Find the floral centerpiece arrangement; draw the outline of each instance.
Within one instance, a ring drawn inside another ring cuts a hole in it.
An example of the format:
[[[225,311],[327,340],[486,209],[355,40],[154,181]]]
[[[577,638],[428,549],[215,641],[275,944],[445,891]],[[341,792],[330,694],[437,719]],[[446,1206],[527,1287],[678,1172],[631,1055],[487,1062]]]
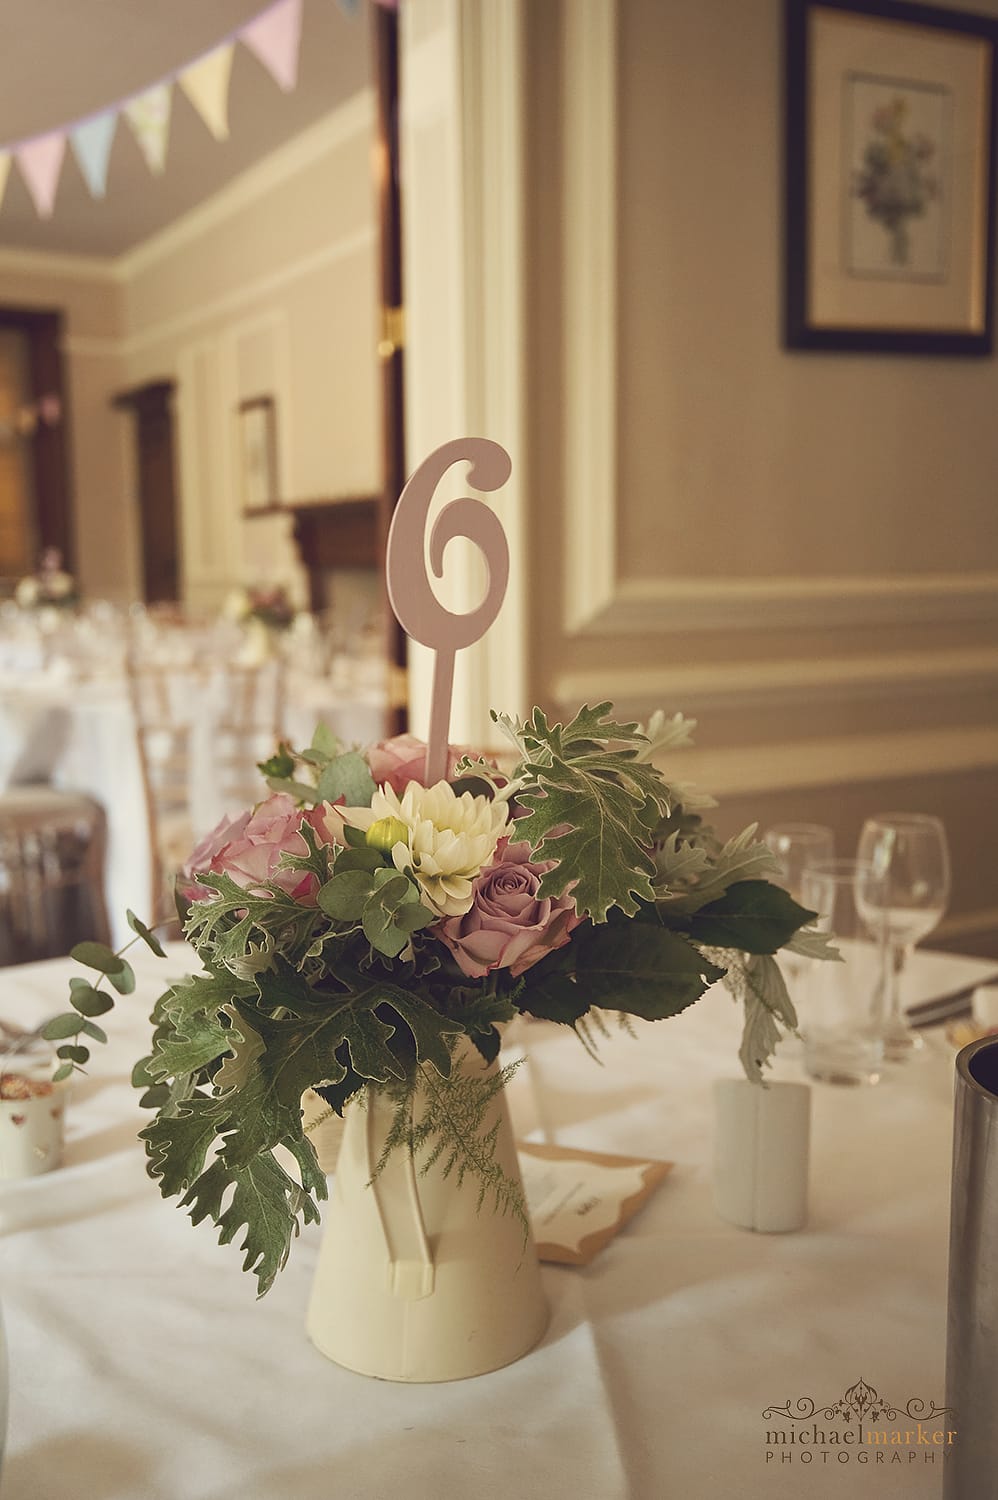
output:
[[[79,604],[79,591],[74,577],[63,568],[62,553],[56,548],[46,548],[41,555],[37,571],[21,579],[16,586],[14,596],[16,603],[25,610],[72,610]]]
[[[253,586],[233,590],[226,599],[224,610],[225,616],[239,624],[246,625],[254,622],[272,631],[284,631],[290,628],[294,621],[296,612],[283,585]]]
[[[495,1161],[489,1104],[508,1073],[454,1067],[456,1050],[471,1045],[486,1064],[498,1057],[502,1024],[523,1013],[572,1028],[592,1048],[612,1012],[652,1022],[675,1016],[722,981],[745,1008],[741,1063],[757,1081],[781,1031],[797,1024],[774,954],[781,948],[820,957],[826,940],[808,926],[815,918],[768,878],[776,866],[752,828],[722,844],[701,817],[703,799],[666,780],[654,761],[689,737],[690,722],[657,714],[647,729],[614,720],[604,702],[560,725],[537,709],[525,722],[494,714],[514,751],[502,770],[490,760],[450,750],[444,779],[426,786],[426,747],[408,735],[361,751],[345,748],[322,728],[300,754],[284,746],[262,768],[270,795],[216,828],[194,852],[177,887],[185,930],[204,970],[170,986],[154,1006],[152,1047],[133,1077],[155,1117],[143,1131],[150,1175],[198,1221],[211,1218],[223,1243],[243,1232],[244,1263],[265,1293],[284,1263],[301,1221],[315,1221],[327,1188],[302,1122],[302,1095],[314,1088],[335,1112],[375,1091],[391,1099],[395,1118],[383,1156],[400,1151],[477,1180],[481,1200],[526,1221],[521,1189]],[[104,1037],[94,1019],[113,1003],[103,980],[73,979],[70,1011],[49,1024],[66,1075],[88,1058],[87,1042]],[[126,958],[96,944],[82,944],[74,954],[123,994],[135,986]],[[156,936],[130,913],[136,936],[162,952]]]

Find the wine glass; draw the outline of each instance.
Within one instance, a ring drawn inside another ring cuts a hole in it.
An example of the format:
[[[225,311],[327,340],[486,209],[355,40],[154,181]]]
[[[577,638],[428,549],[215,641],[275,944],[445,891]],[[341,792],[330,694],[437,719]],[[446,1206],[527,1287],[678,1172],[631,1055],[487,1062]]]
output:
[[[834,834],[830,828],[806,823],[775,824],[764,832],[763,840],[777,859],[780,869],[781,883],[795,901],[801,902],[804,872],[816,864],[830,861],[834,855]]]
[[[908,1027],[901,1005],[902,976],[913,948],[936,927],[946,909],[950,888],[950,862],[944,825],[939,818],[925,814],[891,813],[872,816],[862,826],[857,857],[873,868],[873,880],[868,886],[860,879],[857,885],[857,904],[870,929],[882,932],[890,954],[889,1001],[884,1023],[885,1056],[892,1061],[903,1061],[922,1045],[922,1038]]]
[[[763,840],[778,861],[781,884],[798,904],[809,905],[804,898],[804,880],[808,871],[831,860],[834,854],[834,835],[832,829],[818,825],[803,823],[775,824],[764,831]],[[782,951],[778,960],[796,1008],[799,1004],[794,992],[799,989],[805,961],[797,955]],[[798,1056],[802,1045],[793,1035],[782,1037],[778,1047],[779,1055],[785,1057]]]

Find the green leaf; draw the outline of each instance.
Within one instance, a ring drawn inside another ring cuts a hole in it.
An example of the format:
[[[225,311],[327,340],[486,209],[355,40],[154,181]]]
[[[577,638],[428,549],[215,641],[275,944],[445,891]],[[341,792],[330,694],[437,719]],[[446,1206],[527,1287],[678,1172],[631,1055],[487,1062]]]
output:
[[[224,973],[220,975],[204,974],[189,976],[173,985],[160,997],[159,1005],[175,1025],[180,1026],[186,1017],[202,1014],[213,1014],[237,998],[253,996],[257,991],[253,982],[240,980],[232,975]]]
[[[129,927],[137,934],[156,956],[163,958],[167,957],[160,941],[155,935],[131,910],[126,910],[126,917]]]
[[[333,758],[341,752],[342,747],[341,742],[329,726],[324,722],[320,721],[317,725],[311,741],[311,748],[319,752],[328,758]]]
[[[679,1013],[697,1001],[711,984],[724,977],[725,970],[712,963],[690,942],[680,935],[656,924],[634,923],[579,929],[573,940],[576,982],[589,1005],[604,1009],[613,1009],[654,1021]]]
[[[151,1056],[139,1059],[132,1068],[131,1081],[132,1086],[137,1088],[151,1086],[154,1081],[148,1069],[152,1060]]]
[[[372,873],[382,868],[386,868],[385,857],[379,850],[367,846],[359,848],[342,848],[336,851],[334,870],[335,875],[349,871],[363,870]]]
[[[319,777],[316,801],[335,802],[342,798],[348,807],[369,807],[375,790],[375,785],[366,761],[358,751],[348,751],[330,760]]]
[[[52,1080],[54,1083],[63,1081],[71,1076],[74,1071],[74,1065],[70,1062],[66,1062],[61,1064],[55,1071],[52,1076]]]
[[[818,915],[798,905],[783,888],[763,880],[746,880],[733,883],[722,896],[702,907],[690,920],[689,934],[695,940],[709,945],[759,954],[773,954],[800,929]]]
[[[123,996],[134,992],[136,983],[134,971],[129,963],[122,959],[122,969],[108,975],[109,980],[113,987]]]
[[[232,1050],[233,1039],[230,1028],[224,1028],[214,1016],[192,1015],[185,1018],[169,1037],[158,1042],[147,1065],[147,1074],[154,1083],[186,1073],[196,1072]]]
[[[739,1057],[746,1075],[751,1082],[763,1083],[762,1068],[768,1064],[781,1037],[780,1025],[788,1032],[797,1029],[797,1016],[780,969],[775,959],[767,955],[754,955],[741,968],[741,975],[733,968],[733,982],[725,985],[743,1001],[745,1016]]]
[[[257,767],[265,778],[273,778],[285,780],[293,776],[295,765],[295,757],[286,743],[281,742],[277,751],[272,757],[257,764]]]
[[[574,977],[559,972],[549,977],[535,974],[538,964],[532,972],[519,1003],[520,1008],[536,1018],[573,1026],[589,1010],[591,1003],[583,986],[576,983]]]
[[[173,1196],[187,1189],[201,1173],[208,1150],[217,1136],[226,1112],[221,1102],[204,1095],[196,1095],[184,1102],[181,1112],[171,1116],[160,1115],[140,1132],[140,1138],[145,1142],[149,1175],[160,1179],[160,1190],[164,1197]]]
[[[516,728],[510,720],[498,717],[523,747],[527,758],[518,774],[535,783],[519,792],[519,801],[530,810],[517,824],[517,833],[530,841],[538,858],[558,861],[542,878],[539,895],[558,897],[570,888],[578,911],[602,923],[612,907],[634,916],[641,901],[653,901],[655,867],[649,852],[651,824],[669,808],[669,791],[656,767],[637,759],[637,747],[648,743],[633,724],[618,724],[606,717],[611,705],[607,703],[583,708],[570,724],[550,726],[539,708],[527,723]]]
[[[321,910],[334,920],[345,922],[357,921],[362,917],[366,903],[372,891],[372,873],[363,869],[348,870],[341,874],[336,874],[318,891],[317,902]]]
[[[785,950],[807,958],[823,960],[842,961],[842,953],[833,946],[834,934],[811,927],[806,927],[795,934],[793,938],[784,944]]]
[[[266,776],[266,784],[271,791],[288,794],[297,802],[313,805],[319,800],[316,786],[302,782],[290,777]]]
[[[61,1040],[79,1034],[83,1027],[84,1023],[83,1017],[77,1013],[69,1012],[51,1018],[41,1029],[41,1036],[48,1040]]]
[[[71,989],[70,1002],[81,1015],[89,1017],[103,1014],[111,1010],[115,1004],[113,996],[95,988],[86,980],[75,978],[70,980]]]
[[[159,1110],[169,1102],[171,1095],[171,1091],[168,1085],[164,1083],[154,1085],[145,1090],[138,1100],[139,1107],[143,1109],[154,1109]]]
[[[418,1060],[430,1062],[442,1077],[449,1077],[451,1069],[451,1057],[446,1038],[463,1030],[461,1023],[442,1016],[430,1005],[421,1000],[417,995],[393,987],[387,1001],[406,1024],[412,1035]]]
[[[81,1028],[81,1033],[102,1044],[106,1044],[108,1039],[107,1034],[103,1029],[88,1020],[84,1022]]]
[[[83,1064],[89,1060],[90,1052],[88,1048],[79,1045],[65,1044],[56,1048],[56,1055],[61,1059],[65,1059],[77,1064]]]
[[[255,1273],[258,1283],[258,1295],[264,1295],[287,1260],[292,1239],[299,1231],[299,1217],[305,1222],[318,1222],[318,1211],[312,1197],[285,1172],[269,1152],[237,1170],[220,1159],[215,1161],[191,1186],[182,1201],[195,1225],[209,1216],[219,1229],[219,1244],[229,1243],[245,1228],[240,1250],[244,1251],[243,1269]],[[224,1211],[222,1205],[231,1186],[235,1188]]]
[[[70,957],[75,961],[109,976],[120,972],[125,966],[125,961],[104,944],[92,941],[84,941],[75,945],[70,952]]]
[[[382,1022],[372,1011],[359,1011],[356,1015],[347,1040],[347,1045],[355,1072],[367,1079],[384,1083],[391,1077],[402,1078],[405,1072],[393,1057],[386,1044],[395,1033],[395,1028]]]
[[[756,825],[753,824],[729,840],[717,852],[712,852],[708,867],[689,891],[667,905],[669,913],[694,913],[720,896],[733,884],[777,872],[776,858],[765,844],[755,839]]]

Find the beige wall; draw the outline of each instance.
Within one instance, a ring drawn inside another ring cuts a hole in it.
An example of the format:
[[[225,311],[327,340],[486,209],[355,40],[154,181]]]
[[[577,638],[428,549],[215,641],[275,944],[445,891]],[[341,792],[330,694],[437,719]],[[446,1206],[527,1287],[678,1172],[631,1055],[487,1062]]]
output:
[[[718,822],[728,831],[747,817],[832,821],[849,853],[863,815],[892,805],[942,812],[951,828],[958,876],[953,908],[957,946],[998,953],[998,887],[990,851],[998,841],[998,422],[998,362],[990,360],[785,352],[780,343],[782,235],[781,6],[773,0],[564,0],[527,9],[529,331],[533,696],[562,712],[605,696],[639,718],[659,704],[699,717],[699,750],[685,757],[677,774],[699,776],[724,794]]]
[[[61,308],[65,313],[79,575],[85,595],[125,601],[139,596],[139,529],[134,480],[132,420],[109,406],[113,393],[164,378],[176,381],[175,415],[184,597],[193,604],[216,605],[232,587],[252,581],[287,582],[301,600],[305,588],[287,517],[244,520],[239,477],[237,404],[248,397],[272,395],[276,403],[279,498],[292,501],[372,493],[380,484],[377,354],[377,247],[371,149],[374,105],[370,91],[363,91],[182,220],[123,257],[108,262],[0,253],[0,303]]]
[[[176,379],[185,594],[194,603],[214,604],[234,585],[256,579],[288,582],[301,596],[303,589],[288,518],[243,519],[236,408],[246,398],[270,394],[276,402],[279,499],[297,501],[374,492],[379,482],[376,329],[377,310],[375,209],[370,157],[374,101],[366,90],[192,215],[120,262],[126,327],[125,366],[130,386],[165,377]]]

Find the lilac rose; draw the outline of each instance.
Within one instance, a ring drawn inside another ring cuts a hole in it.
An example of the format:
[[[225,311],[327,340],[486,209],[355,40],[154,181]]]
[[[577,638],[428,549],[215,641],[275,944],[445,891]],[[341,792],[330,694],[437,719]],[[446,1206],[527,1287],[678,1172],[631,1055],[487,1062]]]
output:
[[[433,931],[450,947],[461,970],[470,978],[481,978],[496,968],[508,968],[513,976],[519,976],[549,952],[566,945],[573,930],[581,920],[570,894],[555,898],[537,896],[542,875],[554,865],[555,861],[532,861],[528,842],[506,842],[476,879],[472,907],[462,915],[445,918]]]

